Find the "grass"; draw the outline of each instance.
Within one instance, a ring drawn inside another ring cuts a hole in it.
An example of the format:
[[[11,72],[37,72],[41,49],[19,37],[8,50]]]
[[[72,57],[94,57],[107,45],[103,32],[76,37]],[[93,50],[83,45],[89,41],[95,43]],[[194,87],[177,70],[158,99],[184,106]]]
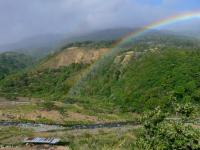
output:
[[[18,145],[22,145],[22,141],[24,138],[33,136],[33,131],[28,129],[23,129],[15,127],[0,127],[0,145],[14,145],[12,146]]]
[[[95,150],[118,150],[116,149],[123,150],[130,150],[134,148],[134,143],[136,139],[135,134],[135,130],[130,129],[125,131],[121,129],[117,130],[117,132],[116,133],[116,129],[112,131],[99,130],[96,134],[88,133],[86,132],[80,135],[72,136],[70,138],[69,147],[74,150],[82,150],[86,149]]]
[[[97,120],[97,121],[102,122],[121,121],[125,121],[134,120],[138,119],[139,115],[135,113],[127,112],[122,112],[120,108],[113,103],[103,99],[101,100],[95,98],[81,97],[75,97],[77,98],[72,98],[74,99],[74,103],[67,103],[70,101],[67,99],[64,101],[65,105],[62,105],[69,111],[71,111],[86,115],[95,116]]]
[[[108,103],[104,100],[101,101],[96,99],[86,98],[68,98],[64,100],[59,102],[38,100],[27,102],[29,103],[23,104],[7,105],[6,103],[4,107],[4,105],[0,103],[0,120],[4,120],[22,122],[33,122],[37,123],[56,124],[63,124],[67,125],[80,124],[86,124],[112,122],[133,121],[138,119],[139,115],[134,113],[128,112],[121,112],[119,108],[115,107],[115,105],[111,103]]]
[[[30,130],[26,130],[18,128],[6,128],[8,127],[2,128],[4,129],[0,131],[0,136],[1,140],[0,144],[5,146],[8,145],[19,146],[23,146],[22,144],[22,140],[26,137],[53,137],[60,138],[63,144],[65,142],[65,146],[69,147],[70,150],[83,150],[87,149],[94,150],[118,150],[116,149],[123,150],[131,150],[134,148],[137,135],[139,134],[140,130],[133,127],[128,126],[126,127],[107,129],[82,130],[68,130],[60,132],[33,132]]]

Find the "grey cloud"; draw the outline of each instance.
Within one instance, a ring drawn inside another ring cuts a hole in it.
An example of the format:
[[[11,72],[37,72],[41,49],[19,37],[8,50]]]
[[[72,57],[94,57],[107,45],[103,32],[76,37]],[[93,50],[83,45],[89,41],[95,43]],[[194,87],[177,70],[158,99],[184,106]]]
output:
[[[127,27],[142,26],[150,23],[172,14],[179,12],[180,10],[176,9],[176,4],[181,0],[163,0],[162,5],[151,5],[143,3],[139,3],[138,0],[0,0],[0,44],[3,44],[17,41],[30,36],[49,33],[60,33],[69,35],[71,34],[88,32],[90,31],[108,28],[123,27]]]

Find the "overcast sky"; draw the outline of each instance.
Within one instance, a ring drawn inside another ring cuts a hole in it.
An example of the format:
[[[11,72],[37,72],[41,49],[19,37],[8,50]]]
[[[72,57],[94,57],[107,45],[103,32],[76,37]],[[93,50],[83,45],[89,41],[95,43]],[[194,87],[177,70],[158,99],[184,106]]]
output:
[[[158,20],[165,17],[179,13],[184,12],[195,10],[200,10],[200,0],[0,0],[0,45],[14,42],[18,41],[22,39],[36,35],[45,34],[54,34],[58,33],[65,34],[82,33],[101,29],[123,27],[139,27],[150,23]]]

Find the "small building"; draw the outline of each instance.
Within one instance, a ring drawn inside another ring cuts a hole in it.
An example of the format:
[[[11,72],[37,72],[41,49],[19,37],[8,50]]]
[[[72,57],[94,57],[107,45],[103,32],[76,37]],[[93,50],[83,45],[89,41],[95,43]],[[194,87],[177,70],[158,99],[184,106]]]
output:
[[[23,142],[23,143],[28,144],[45,144],[54,145],[59,143],[60,141],[60,139],[56,138],[43,138],[38,137],[34,138],[25,138]]]

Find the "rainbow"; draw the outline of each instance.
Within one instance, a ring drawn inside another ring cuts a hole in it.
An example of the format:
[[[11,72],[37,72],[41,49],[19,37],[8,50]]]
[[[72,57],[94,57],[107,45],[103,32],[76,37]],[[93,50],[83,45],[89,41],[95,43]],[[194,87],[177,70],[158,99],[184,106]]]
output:
[[[140,36],[141,35],[147,31],[152,29],[156,29],[162,27],[173,24],[178,22],[187,20],[192,19],[200,19],[200,11],[195,11],[191,12],[183,13],[180,14],[171,16],[158,21],[144,27],[140,29],[125,36],[119,40],[116,44],[116,46],[118,46],[124,43],[125,42],[135,38],[136,37]]]
[[[113,48],[98,61],[93,65],[91,66],[89,70],[85,72],[78,82],[70,89],[69,94],[74,95],[78,94],[80,92],[79,88],[84,88],[84,81],[87,81],[99,68],[104,66],[106,61],[113,57],[114,56],[119,52],[123,51],[124,50],[120,48],[123,44],[129,41],[133,40],[139,36],[143,35],[145,33],[150,30],[159,28],[182,21],[191,19],[200,18],[200,11],[192,11],[194,12],[189,12],[176,15],[172,16],[166,18],[153,23],[140,29],[125,36],[119,40]]]

